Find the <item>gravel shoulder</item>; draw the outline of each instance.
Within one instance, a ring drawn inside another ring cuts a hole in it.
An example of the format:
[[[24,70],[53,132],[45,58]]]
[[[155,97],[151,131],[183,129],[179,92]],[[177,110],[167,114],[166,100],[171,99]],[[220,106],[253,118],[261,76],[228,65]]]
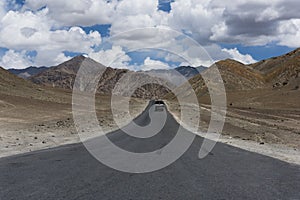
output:
[[[281,160],[287,162],[300,165],[300,117],[300,112],[296,110],[267,110],[260,109],[228,108],[226,115],[226,118],[222,134],[217,141],[249,151],[254,152]],[[175,102],[168,101],[167,104],[169,110],[177,121],[186,128],[189,129],[189,125],[180,120],[180,109],[188,107],[191,118],[195,116],[193,113],[197,110],[197,106],[192,104],[181,105],[182,108]],[[203,137],[207,137],[207,131],[210,119],[210,105],[201,105],[200,114],[201,119],[199,123],[199,131],[195,133]]]

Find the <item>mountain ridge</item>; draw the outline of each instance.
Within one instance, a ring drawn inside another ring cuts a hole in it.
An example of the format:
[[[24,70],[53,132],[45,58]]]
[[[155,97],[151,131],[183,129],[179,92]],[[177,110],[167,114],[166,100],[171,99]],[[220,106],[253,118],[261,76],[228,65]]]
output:
[[[250,91],[256,89],[269,89],[271,90],[285,88],[295,90],[299,90],[300,80],[300,48],[299,48],[286,54],[257,62],[252,64],[246,65],[240,62],[230,59],[222,60],[217,62],[209,68],[204,68],[200,75],[199,71],[195,68],[188,66],[180,66],[174,70],[187,79],[181,79],[177,86],[185,82],[189,79],[189,81],[195,90],[198,96],[201,96],[208,93],[208,89],[201,75],[206,75],[210,73],[211,69],[218,68],[223,80],[227,92],[234,91]],[[140,74],[136,77],[139,81],[143,78],[149,79],[153,73],[160,80],[155,84],[170,82],[178,77],[173,75],[170,70],[152,70],[144,72],[133,72],[127,69],[114,69],[110,67],[107,67],[85,56],[81,55],[73,58],[57,66],[50,67],[30,77],[29,80],[36,84],[66,89],[72,89],[77,72],[80,66],[83,62],[100,66],[106,71],[100,81],[99,85],[98,92],[102,94],[111,94],[115,84],[128,72]],[[152,93],[156,96],[162,96],[166,92],[170,92],[170,90],[156,85],[157,86],[152,86]],[[151,92],[146,92],[146,88],[150,89],[151,87],[147,86],[140,90],[140,94],[136,94],[136,97],[145,97],[150,98]],[[157,95],[157,90],[163,91]],[[163,79],[168,81],[161,80]]]
[[[284,92],[287,94],[291,91],[295,90],[299,90],[300,82],[300,49],[295,50],[281,56],[275,57],[252,64],[246,65],[240,62],[230,59],[222,60],[217,62],[201,74],[195,76],[188,81],[190,82],[198,97],[199,98],[210,93],[205,82],[203,76],[209,77],[212,83],[219,81],[214,79],[212,71],[217,68],[223,80],[226,92],[231,94],[244,91],[245,94],[250,93],[255,93],[259,90],[263,90],[275,98],[279,98]],[[185,92],[185,88],[189,84],[185,84],[178,88],[182,91],[180,95],[189,96],[188,92]],[[175,97],[171,94],[167,94],[166,98],[174,99]],[[263,92],[259,92],[255,98],[259,96],[263,96]],[[210,88],[218,91],[217,84],[215,84],[215,88]],[[214,87],[214,83],[210,85]]]
[[[8,71],[22,78],[27,79],[32,76],[35,75],[36,75],[43,71],[47,69],[47,67],[41,66],[43,67],[30,66],[30,67],[23,69],[13,69],[15,68],[8,69]]]
[[[60,88],[72,90],[75,80],[78,71],[81,65],[90,65],[96,67],[98,67],[100,71],[103,70],[102,75],[98,84],[98,88],[97,92],[101,94],[111,95],[116,84],[124,75],[129,73],[133,73],[136,79],[139,80],[145,79],[148,80],[152,77],[144,73],[132,72],[127,69],[116,69],[109,67],[107,67],[97,62],[90,58],[83,56],[77,56],[59,65],[51,67],[44,71],[30,78],[31,81],[37,84],[45,85]],[[156,97],[161,97],[171,91],[158,84],[165,83],[165,81],[158,78],[156,78],[157,84],[148,85],[143,86],[137,90],[133,95],[133,97],[146,98],[152,98],[152,93]]]

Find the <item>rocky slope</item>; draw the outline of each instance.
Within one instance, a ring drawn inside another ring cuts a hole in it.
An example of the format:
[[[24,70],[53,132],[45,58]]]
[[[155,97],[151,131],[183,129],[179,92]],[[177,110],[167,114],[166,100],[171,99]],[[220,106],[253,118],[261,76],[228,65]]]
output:
[[[300,84],[300,49],[296,49],[296,50],[284,55],[261,61],[257,63],[248,66],[250,67],[262,74],[265,78],[266,82],[268,82],[270,87],[277,88],[287,87],[291,89],[298,89]]]
[[[64,103],[68,101],[69,97],[68,93],[70,93],[63,90],[55,90],[52,88],[46,86],[38,85],[35,84],[28,80],[19,77],[0,67],[0,95],[1,99],[7,96],[9,96],[15,98],[22,97],[31,99],[35,99],[52,102],[62,102]],[[0,103],[1,105],[1,101],[0,99]]]
[[[15,90],[20,92],[23,91],[25,92],[34,88],[35,88],[35,85],[34,85],[30,82],[23,79],[9,72],[1,67],[0,68],[0,89],[1,93],[9,94]]]
[[[217,67],[220,73],[224,83],[227,92],[228,91],[245,90],[249,90],[257,88],[262,88],[264,85],[264,79],[262,75],[249,67],[237,61],[229,59],[226,60],[217,62],[212,68],[213,68]],[[203,73],[203,75],[209,74],[211,72],[209,71]]]
[[[215,74],[217,68],[223,80],[226,91],[230,91],[249,90],[256,88],[262,88],[264,85],[264,79],[262,75],[258,73],[254,70],[246,66],[239,62],[233,60],[227,59],[229,60],[220,61],[216,63],[209,68],[205,71],[195,76],[189,80],[189,83],[195,91],[197,96],[200,97],[206,94],[208,94],[208,90],[207,85],[203,78],[205,76],[212,86],[216,87],[211,89],[218,90],[218,85],[216,83],[221,82]],[[189,94],[188,89],[189,85],[185,84],[178,88],[182,96],[188,96]]]

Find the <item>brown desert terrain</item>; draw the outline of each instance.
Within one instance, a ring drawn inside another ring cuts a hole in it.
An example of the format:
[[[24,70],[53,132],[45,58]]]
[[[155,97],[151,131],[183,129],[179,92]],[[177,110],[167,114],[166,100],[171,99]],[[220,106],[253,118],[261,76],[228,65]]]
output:
[[[2,68],[0,70],[0,125],[1,129],[0,136],[0,147],[1,145],[0,157],[3,157],[16,154],[54,147],[66,144],[81,142],[74,125],[71,104],[72,100],[72,91],[68,90],[53,88],[35,84],[11,74]],[[98,119],[105,132],[109,132],[118,128],[112,118],[112,114],[110,108],[111,101],[109,95],[99,95],[95,98],[97,99],[96,106]],[[142,99],[131,99],[131,115],[136,116],[144,110],[147,102]]]
[[[299,87],[300,80],[299,76],[300,70],[300,50],[298,49],[288,54],[250,65],[245,65],[233,60],[226,60],[218,62],[213,67],[217,67],[223,79],[226,91],[227,103],[227,111],[226,120],[220,141],[236,146],[291,162],[300,163],[299,153],[300,145],[300,105],[299,100],[300,96]],[[72,143],[81,141],[74,126],[71,105],[72,87],[79,65],[87,58],[79,56],[58,66],[49,69],[26,80],[16,76],[3,69],[0,69],[0,123],[1,129],[0,140],[1,147],[0,157]],[[104,78],[100,80],[96,104],[98,120],[107,133],[118,128],[114,122],[110,108],[110,94],[116,82],[126,73],[133,73],[132,78],[145,78],[149,75],[140,76],[134,72],[123,70],[107,68]],[[147,85],[136,91],[135,96],[144,98],[131,98],[131,115],[136,116],[142,112],[150,98],[165,95],[169,109],[180,123],[180,108],[173,94],[169,93],[169,90],[159,85],[162,81],[158,79],[157,84]],[[210,68],[188,80],[196,93],[201,107],[200,111],[201,119],[199,126],[200,134],[207,130],[211,115],[211,102],[207,87],[202,77],[203,73],[209,73]],[[179,87],[182,96],[189,96],[183,86]],[[184,106],[190,106],[192,111],[194,105],[180,105]],[[89,63],[96,62],[89,59]],[[127,82],[133,82],[131,78]]]

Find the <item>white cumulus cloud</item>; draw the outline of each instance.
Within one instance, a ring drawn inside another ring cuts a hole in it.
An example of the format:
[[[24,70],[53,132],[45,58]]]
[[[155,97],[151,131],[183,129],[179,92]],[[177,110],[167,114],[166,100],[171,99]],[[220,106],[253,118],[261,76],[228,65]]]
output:
[[[52,0],[26,0],[25,7],[31,9],[38,10],[46,6],[49,11],[48,16],[56,21],[59,25],[68,26],[91,26],[97,24],[108,24],[113,22],[114,9],[118,1],[114,0],[110,1],[102,0],[74,0],[70,1]]]
[[[2,58],[0,62],[0,66],[7,68],[9,68],[22,69],[32,65],[33,64],[30,60],[32,59],[28,56],[27,56],[25,51],[17,52],[13,50],[8,50]]]
[[[158,1],[144,0],[74,0],[70,1],[52,0],[25,0],[24,6],[14,4],[12,0],[0,1],[0,47],[9,49],[8,55],[20,55],[15,58],[20,58],[22,63],[38,65],[54,65],[69,58],[63,53],[67,51],[85,53],[105,64],[110,57],[119,54],[123,55],[122,59],[113,65],[117,67],[129,67],[130,57],[123,52],[124,48],[164,47],[184,56],[189,56],[194,65],[210,65],[210,60],[196,54],[192,47],[183,48],[178,40],[178,34],[160,34],[158,30],[142,29],[146,27],[168,27],[189,35],[206,48],[213,61],[228,58],[233,58],[248,64],[255,61],[250,55],[243,55],[236,49],[222,49],[218,43],[240,44],[248,46],[265,45],[269,43],[293,47],[300,47],[300,33],[300,1],[290,0],[275,0],[271,1],[259,0],[240,0],[236,1],[228,0],[178,0],[172,1],[166,0],[162,2],[171,2],[171,9],[170,13],[158,11]],[[94,47],[100,45],[102,41],[100,33],[96,31],[87,33],[80,27],[91,26],[97,24],[111,24],[110,34],[114,35],[123,34],[112,42],[114,48],[103,51],[95,52]],[[30,51],[36,51],[37,56],[29,59],[25,55]],[[135,34],[125,32],[132,29],[141,30]],[[14,8],[9,11],[7,9],[7,1]],[[170,61],[177,60],[173,56],[167,56]],[[1,64],[8,66],[7,57],[2,57],[7,60]]]
[[[162,62],[158,60],[154,60],[149,57],[147,57],[144,61],[144,63],[141,67],[140,65],[140,70],[146,71],[156,69],[170,69],[170,66],[166,63]]]
[[[120,68],[124,69],[125,68],[129,68],[128,64],[131,60],[131,59],[122,48],[121,46],[114,46],[110,49],[106,50],[102,50],[98,52],[92,52],[88,54],[89,57],[97,61],[106,66],[112,67],[115,68]]]
[[[245,64],[249,64],[257,62],[257,61],[253,59],[251,55],[248,54],[244,55],[239,52],[237,48],[232,49],[228,49],[224,48],[223,50],[222,48],[222,51],[228,53],[232,59],[236,60]]]
[[[92,31],[89,33],[85,33],[80,27],[73,27],[61,29],[53,29],[54,25],[47,15],[47,10],[44,10],[34,13],[30,11],[21,12],[17,11],[10,11],[4,16],[0,22],[0,47],[7,48],[14,51],[36,51],[38,55],[34,59],[34,64],[39,66],[44,65],[49,66],[59,64],[58,62],[67,60],[70,57],[63,56],[64,51],[85,53],[93,51],[93,47],[101,44],[102,39],[100,33],[96,31]]]

